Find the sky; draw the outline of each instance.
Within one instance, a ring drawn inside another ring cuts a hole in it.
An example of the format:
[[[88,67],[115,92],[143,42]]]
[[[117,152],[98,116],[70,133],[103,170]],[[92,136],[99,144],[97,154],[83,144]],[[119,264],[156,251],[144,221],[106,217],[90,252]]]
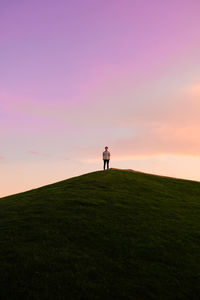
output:
[[[0,0],[0,197],[20,192],[86,173],[102,169],[102,152],[107,145],[111,153],[111,167],[130,169],[157,174],[200,181],[200,16],[200,0],[32,0]]]

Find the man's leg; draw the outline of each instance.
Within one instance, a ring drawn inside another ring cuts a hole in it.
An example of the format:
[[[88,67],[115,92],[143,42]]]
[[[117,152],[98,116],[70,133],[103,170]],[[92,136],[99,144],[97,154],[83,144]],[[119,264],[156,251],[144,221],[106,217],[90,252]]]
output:
[[[104,160],[104,169],[105,171],[106,164],[106,160]]]
[[[109,160],[107,160],[107,169],[109,169]]]

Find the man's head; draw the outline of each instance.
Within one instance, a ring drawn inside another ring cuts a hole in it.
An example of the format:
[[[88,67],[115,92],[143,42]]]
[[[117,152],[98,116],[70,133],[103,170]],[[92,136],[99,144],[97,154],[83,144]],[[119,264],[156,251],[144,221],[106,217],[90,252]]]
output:
[[[107,145],[105,148],[106,152],[108,149]]]

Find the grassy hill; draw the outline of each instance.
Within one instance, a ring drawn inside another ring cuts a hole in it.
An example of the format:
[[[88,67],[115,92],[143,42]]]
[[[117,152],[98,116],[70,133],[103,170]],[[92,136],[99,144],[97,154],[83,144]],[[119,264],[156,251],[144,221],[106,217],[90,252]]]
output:
[[[27,192],[0,199],[0,298],[8,300],[13,299],[74,299],[132,299],[200,299],[200,182],[176,179],[120,170],[97,171]]]

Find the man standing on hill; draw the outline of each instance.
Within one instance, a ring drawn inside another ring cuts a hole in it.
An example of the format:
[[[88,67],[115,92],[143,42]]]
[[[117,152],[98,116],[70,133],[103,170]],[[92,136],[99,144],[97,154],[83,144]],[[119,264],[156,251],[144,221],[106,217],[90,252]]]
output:
[[[109,169],[110,154],[109,150],[108,152],[108,148],[106,145],[105,150],[103,153],[104,168],[105,171],[106,166],[107,164],[107,169]]]

